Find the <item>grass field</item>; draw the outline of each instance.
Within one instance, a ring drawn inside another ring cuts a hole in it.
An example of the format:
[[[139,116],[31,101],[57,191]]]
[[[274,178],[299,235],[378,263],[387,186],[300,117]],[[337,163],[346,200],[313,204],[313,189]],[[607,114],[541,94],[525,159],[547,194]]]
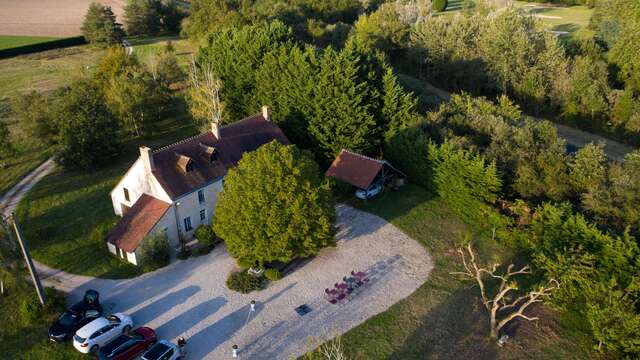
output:
[[[447,206],[422,188],[412,185],[408,185],[395,192],[387,192],[380,198],[364,203],[353,201],[352,205],[385,218],[425,246],[433,258],[435,267],[427,282],[413,294],[383,313],[371,318],[342,337],[342,342],[349,359],[359,360],[396,359],[401,360],[422,359],[585,359],[594,358],[589,340],[571,319],[559,318],[558,314],[544,307],[537,307],[534,312],[542,318],[536,323],[524,322],[516,323],[507,330],[513,337],[505,347],[501,348],[487,338],[488,332],[487,316],[478,300],[478,289],[449,273],[460,269],[459,261],[453,250],[464,234],[472,230],[447,210]],[[506,261],[514,255],[509,249],[486,238],[476,238],[474,244],[484,261]]]
[[[4,159],[0,159],[0,197],[7,191],[20,181],[20,179],[37,167],[48,158],[49,154],[50,155],[48,151],[39,151],[35,152],[28,152],[21,155],[9,157]]]
[[[570,36],[574,38],[591,38],[595,33],[587,28],[594,10],[584,6],[561,6],[553,4],[522,1],[515,1],[513,4],[524,9],[542,21],[542,23],[547,25],[551,31],[557,32],[558,36]],[[463,0],[449,0],[447,8],[442,14],[446,16],[455,14],[462,10]]]
[[[47,37],[25,36],[0,35],[0,50],[8,49],[16,47],[35,44],[57,39],[59,38],[54,37]]]
[[[111,166],[93,171],[69,171],[59,168],[36,185],[19,204],[16,213],[22,224],[25,235],[30,244],[33,257],[51,267],[72,273],[109,278],[125,278],[140,275],[140,268],[124,262],[108,253],[104,240],[105,235],[118,219],[113,213],[109,193],[131,164],[139,156],[138,147],[144,145],[154,148],[166,145],[195,134],[195,130],[181,105],[180,108],[157,125],[161,132],[149,137],[126,142],[122,147],[122,153]]]

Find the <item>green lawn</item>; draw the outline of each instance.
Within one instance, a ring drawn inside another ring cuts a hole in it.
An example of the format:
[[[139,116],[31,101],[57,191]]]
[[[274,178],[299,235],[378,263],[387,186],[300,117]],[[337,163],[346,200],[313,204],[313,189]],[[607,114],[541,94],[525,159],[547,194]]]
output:
[[[546,308],[538,307],[535,312],[542,318],[537,324],[523,322],[511,330],[517,335],[505,348],[500,348],[487,339],[488,331],[487,316],[478,300],[477,287],[472,287],[470,283],[462,282],[449,272],[459,271],[459,261],[454,252],[454,248],[463,235],[472,230],[451,213],[439,198],[435,198],[428,192],[414,185],[408,185],[395,192],[387,192],[381,197],[365,204],[351,200],[352,205],[385,218],[425,246],[433,258],[435,267],[427,282],[412,295],[396,304],[385,312],[369,319],[343,336],[341,340],[349,359],[365,360],[384,359],[397,359],[402,360],[421,359],[583,359],[594,358],[589,349],[591,345],[583,332],[575,329],[575,325]],[[475,247],[485,261],[508,261],[513,255],[509,249],[486,238],[475,239]]]
[[[19,204],[16,213],[21,222],[27,240],[34,258],[54,268],[73,273],[108,278],[128,278],[141,274],[140,268],[124,262],[108,253],[104,240],[105,235],[118,219],[113,213],[109,193],[138,155],[138,147],[143,144],[155,148],[166,145],[196,133],[183,108],[157,126],[162,132],[150,137],[128,141],[122,148],[122,153],[112,165],[106,168],[86,172],[70,171],[59,168],[36,185]]]
[[[59,39],[55,37],[44,37],[24,36],[0,35],[0,50],[2,50],[22,46],[36,44],[52,40]]]
[[[532,2],[519,1],[515,4],[524,8],[532,14],[537,17],[553,31],[563,32],[567,32],[569,36],[576,38],[582,38],[584,39],[592,37],[595,33],[587,28],[594,10],[584,6],[568,6],[562,7],[551,4],[543,4]]]
[[[0,196],[1,196],[16,184],[27,174],[37,167],[48,158],[49,152],[45,151],[32,152],[34,153],[29,152],[15,157],[0,158],[0,163],[3,167],[0,167]]]

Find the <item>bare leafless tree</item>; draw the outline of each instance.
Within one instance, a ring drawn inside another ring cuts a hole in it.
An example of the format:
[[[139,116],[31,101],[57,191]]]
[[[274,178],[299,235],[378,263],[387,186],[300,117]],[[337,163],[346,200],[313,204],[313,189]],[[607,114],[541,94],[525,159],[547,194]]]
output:
[[[192,57],[189,71],[190,87],[188,95],[189,107],[191,113],[202,129],[208,129],[211,123],[219,124],[221,120],[224,107],[220,97],[220,92],[222,88],[222,81],[218,78],[209,64],[205,64],[200,67],[196,66],[195,58]]]
[[[504,274],[498,274],[499,264],[495,264],[488,268],[484,268],[478,265],[475,254],[470,242],[465,249],[459,247],[456,252],[460,255],[465,272],[452,272],[475,280],[480,290],[483,304],[488,312],[490,319],[490,336],[495,339],[499,338],[500,330],[511,321],[517,318],[521,318],[529,321],[538,320],[538,317],[531,317],[524,314],[525,310],[535,303],[543,302],[555,290],[559,288],[559,284],[556,280],[552,279],[545,285],[520,296],[512,297],[519,289],[517,282],[512,279],[516,275],[531,274],[529,266],[525,266],[518,270],[514,270],[514,264],[508,265]],[[485,282],[487,278],[499,280],[499,285],[495,294],[490,295]]]

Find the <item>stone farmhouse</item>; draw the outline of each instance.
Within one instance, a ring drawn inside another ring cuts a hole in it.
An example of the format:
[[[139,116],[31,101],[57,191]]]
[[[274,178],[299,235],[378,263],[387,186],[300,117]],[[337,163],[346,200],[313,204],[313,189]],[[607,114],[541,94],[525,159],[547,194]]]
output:
[[[157,150],[141,147],[139,157],[120,180],[110,194],[114,212],[122,218],[106,236],[107,245],[110,252],[134,264],[138,264],[137,250],[146,237],[151,234],[164,233],[173,247],[178,248],[181,241],[186,241],[192,238],[197,227],[202,224],[211,224],[218,195],[223,188],[224,178],[228,170],[236,165],[245,152],[253,151],[265,144],[275,140],[286,145],[290,143],[277,124],[271,122],[269,107],[264,106],[261,113],[220,128],[214,123],[209,131]]]

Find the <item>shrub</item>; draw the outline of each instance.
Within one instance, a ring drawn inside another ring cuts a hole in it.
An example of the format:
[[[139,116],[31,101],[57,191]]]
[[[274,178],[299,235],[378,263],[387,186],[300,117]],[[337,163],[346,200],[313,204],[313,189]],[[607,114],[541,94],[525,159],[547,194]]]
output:
[[[246,259],[238,259],[237,261],[237,265],[242,269],[248,269],[252,267],[257,266],[256,262]]]
[[[176,257],[181,260],[184,260],[191,256],[191,252],[188,247],[184,247],[178,252]]]
[[[260,290],[262,287],[262,280],[250,274],[246,271],[231,273],[226,282],[227,287],[232,290],[245,294],[249,293],[255,290]]]
[[[276,281],[281,279],[282,277],[282,275],[279,270],[270,268],[265,270],[264,275],[268,280],[272,281]]]
[[[211,249],[214,247],[215,234],[211,226],[207,225],[199,225],[195,232],[195,236],[198,240],[199,243],[208,248]]]
[[[53,313],[59,312],[60,310],[64,308],[64,297],[54,289],[50,288],[44,288],[45,296],[47,300],[47,304],[44,306],[41,305],[37,296],[35,293],[30,293],[33,295],[24,297],[20,303],[18,311],[23,322],[27,324],[32,324],[45,323],[49,321],[49,316]]]
[[[441,12],[445,10],[447,8],[448,2],[447,0],[434,0],[432,4],[433,4],[432,7],[435,12]]]
[[[170,246],[166,235],[162,233],[157,233],[157,234],[149,236],[143,240],[143,242],[138,252],[139,257],[138,258],[140,265],[142,265],[145,271],[152,271],[165,266],[169,264],[170,260]]]

